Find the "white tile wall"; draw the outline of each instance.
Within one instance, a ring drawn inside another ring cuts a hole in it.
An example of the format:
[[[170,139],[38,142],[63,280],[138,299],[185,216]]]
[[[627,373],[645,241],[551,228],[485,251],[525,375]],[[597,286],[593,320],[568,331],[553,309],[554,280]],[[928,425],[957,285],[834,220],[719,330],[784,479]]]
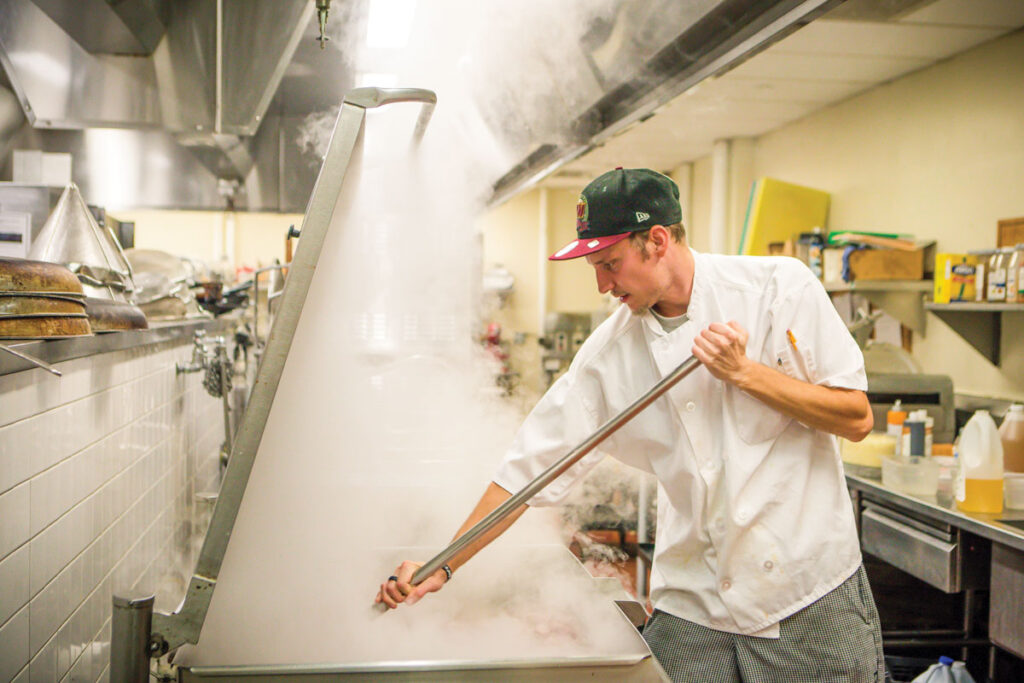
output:
[[[37,369],[0,377],[0,682],[105,681],[108,677],[111,601],[114,592],[139,589],[157,594],[157,609],[171,610],[179,603],[195,562],[204,511],[195,500],[195,493],[216,489],[223,427],[220,403],[201,388],[201,375],[176,375],[175,361],[187,362],[192,355],[189,338],[59,363],[61,379]]]

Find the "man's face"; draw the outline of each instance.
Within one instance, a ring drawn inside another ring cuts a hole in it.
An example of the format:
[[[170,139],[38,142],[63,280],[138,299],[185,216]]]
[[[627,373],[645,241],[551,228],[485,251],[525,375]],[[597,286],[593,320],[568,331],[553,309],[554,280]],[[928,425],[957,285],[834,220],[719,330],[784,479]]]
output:
[[[634,314],[641,314],[659,302],[662,292],[657,275],[658,259],[650,253],[651,249],[650,241],[643,246],[647,254],[647,258],[633,245],[631,239],[627,239],[585,257],[595,270],[598,289],[601,293],[610,292],[629,307]]]

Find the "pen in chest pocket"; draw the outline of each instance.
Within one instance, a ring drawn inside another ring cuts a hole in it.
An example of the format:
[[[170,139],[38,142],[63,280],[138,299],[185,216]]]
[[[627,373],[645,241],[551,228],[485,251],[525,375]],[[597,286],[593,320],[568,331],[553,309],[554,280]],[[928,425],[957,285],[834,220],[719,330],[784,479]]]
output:
[[[796,338],[791,329],[787,329],[786,332],[787,337],[794,350],[795,351],[799,351]]]
[[[797,343],[796,338],[791,329],[786,329],[786,335],[789,342],[792,347],[794,352],[798,352]],[[780,354],[777,358],[777,364],[780,368],[784,366],[782,355]]]

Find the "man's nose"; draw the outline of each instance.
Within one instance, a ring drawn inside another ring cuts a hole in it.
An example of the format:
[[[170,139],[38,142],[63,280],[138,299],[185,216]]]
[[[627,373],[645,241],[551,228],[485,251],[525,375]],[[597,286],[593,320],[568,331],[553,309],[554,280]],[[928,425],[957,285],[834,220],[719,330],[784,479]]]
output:
[[[597,269],[596,274],[598,290],[602,294],[612,290],[615,287],[611,277]]]

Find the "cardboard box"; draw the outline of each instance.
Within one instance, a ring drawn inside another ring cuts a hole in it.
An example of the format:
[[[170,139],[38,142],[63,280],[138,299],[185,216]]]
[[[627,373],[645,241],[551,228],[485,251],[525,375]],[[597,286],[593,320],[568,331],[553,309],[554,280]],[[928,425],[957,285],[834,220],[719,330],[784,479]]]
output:
[[[1020,243],[1024,243],[1024,217],[998,220],[997,247],[1013,247]]]
[[[908,250],[896,249],[862,249],[852,252],[849,256],[849,262],[851,274],[854,280],[918,280],[923,279],[925,271],[925,249]]]
[[[935,303],[944,303],[970,301],[974,301],[976,297],[976,281],[978,256],[973,254],[943,253],[937,253],[935,262],[933,299]]]

